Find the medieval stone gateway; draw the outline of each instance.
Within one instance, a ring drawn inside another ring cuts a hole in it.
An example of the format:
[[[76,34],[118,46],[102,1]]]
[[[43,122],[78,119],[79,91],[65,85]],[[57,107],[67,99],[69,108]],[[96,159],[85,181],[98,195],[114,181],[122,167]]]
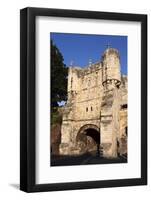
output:
[[[88,67],[82,68],[75,66],[69,67],[68,78],[68,99],[66,104],[63,109],[63,120],[61,128],[61,142],[60,146],[59,151],[61,155],[78,155],[83,154],[88,152],[91,153],[96,152],[101,153],[105,157],[109,157],[113,158],[119,155],[123,154],[127,154],[127,76],[121,74],[120,65],[120,57],[119,52],[115,49],[111,48],[107,48],[102,57],[100,61],[94,64],[90,64]]]
[[[80,151],[80,153],[89,153],[87,152],[94,154],[95,154],[99,153],[100,139],[101,138],[100,135],[100,129],[95,125],[91,124],[87,124],[83,126],[82,126],[77,134],[76,138],[77,146],[79,147]]]

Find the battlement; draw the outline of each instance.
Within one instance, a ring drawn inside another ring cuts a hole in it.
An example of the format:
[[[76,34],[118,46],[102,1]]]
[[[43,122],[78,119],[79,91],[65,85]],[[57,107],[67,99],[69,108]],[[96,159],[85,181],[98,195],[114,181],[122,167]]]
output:
[[[111,48],[107,48],[103,54],[102,56],[102,60],[105,59],[106,56],[109,56],[115,54],[120,60],[120,55],[117,49]]]
[[[68,68],[70,68],[69,71],[70,73],[74,73],[77,74],[78,78],[80,78],[81,77],[97,71],[101,69],[102,67],[102,62],[100,61],[101,62],[97,62],[90,65],[92,66],[86,66],[82,68],[83,67],[73,66]]]

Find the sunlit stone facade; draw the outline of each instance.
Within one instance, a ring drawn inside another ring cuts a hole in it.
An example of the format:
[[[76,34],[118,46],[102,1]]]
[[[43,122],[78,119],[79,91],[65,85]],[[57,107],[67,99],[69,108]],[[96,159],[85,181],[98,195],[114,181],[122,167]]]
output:
[[[88,67],[82,68],[74,66],[69,67],[68,76],[68,99],[66,104],[63,109],[63,120],[61,130],[61,142],[59,150],[60,154],[67,155],[78,155],[83,154],[89,152],[99,152],[100,156],[109,157],[117,157],[119,154],[122,155],[127,153],[127,76],[121,74],[120,65],[120,56],[117,50],[112,48],[108,48],[104,53],[100,61],[94,64],[90,64]]]

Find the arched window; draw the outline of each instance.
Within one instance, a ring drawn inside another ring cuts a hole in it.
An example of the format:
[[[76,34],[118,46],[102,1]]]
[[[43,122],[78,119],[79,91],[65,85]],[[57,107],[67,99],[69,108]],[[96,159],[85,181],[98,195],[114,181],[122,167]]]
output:
[[[88,107],[86,107],[86,112],[88,112]]]

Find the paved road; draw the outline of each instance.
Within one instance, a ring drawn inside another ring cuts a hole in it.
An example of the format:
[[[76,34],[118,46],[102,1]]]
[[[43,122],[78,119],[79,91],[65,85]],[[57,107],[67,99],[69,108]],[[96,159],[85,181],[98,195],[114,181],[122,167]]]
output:
[[[51,166],[65,166],[78,165],[95,164],[103,164],[120,163],[125,163],[127,162],[127,158],[125,157],[119,157],[115,159],[110,159],[104,158],[97,156],[93,156],[90,154],[84,154],[86,155],[76,156],[52,156],[51,159]]]

